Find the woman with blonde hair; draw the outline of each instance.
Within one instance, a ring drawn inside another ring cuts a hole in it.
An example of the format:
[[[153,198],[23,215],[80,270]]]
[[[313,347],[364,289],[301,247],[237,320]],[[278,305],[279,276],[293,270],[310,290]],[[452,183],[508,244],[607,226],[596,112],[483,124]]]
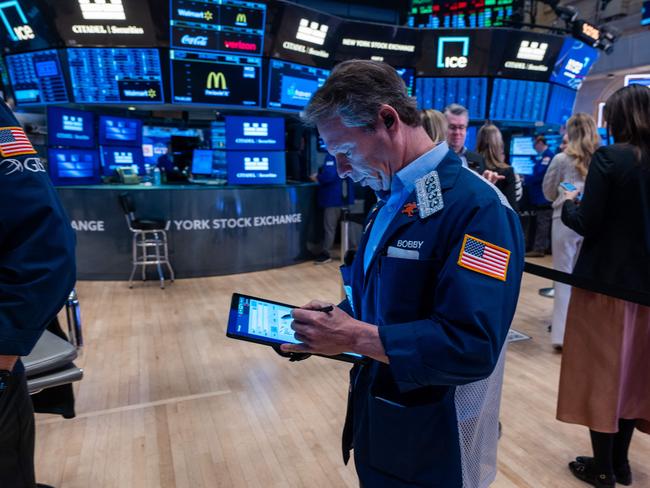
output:
[[[434,109],[426,109],[421,111],[421,118],[423,127],[429,136],[436,144],[446,140],[447,134],[447,120],[443,113]]]
[[[512,208],[516,211],[517,205],[517,191],[518,179],[513,169],[505,160],[503,139],[500,129],[492,124],[485,124],[480,129],[477,136],[477,152],[484,158],[485,164],[485,169],[495,173],[501,177],[493,179],[495,185],[504,195]]]
[[[568,120],[566,127],[567,146],[564,152],[557,154],[551,162],[543,180],[543,194],[552,204],[553,209],[551,234],[552,238],[552,246],[553,266],[555,270],[572,273],[582,241],[582,237],[562,223],[561,212],[567,190],[573,187],[582,192],[590,161],[600,144],[600,139],[593,117],[584,113],[577,113]],[[555,289],[551,337],[551,343],[556,350],[561,350],[563,343],[567,311],[571,293],[571,286],[557,282],[553,285]]]

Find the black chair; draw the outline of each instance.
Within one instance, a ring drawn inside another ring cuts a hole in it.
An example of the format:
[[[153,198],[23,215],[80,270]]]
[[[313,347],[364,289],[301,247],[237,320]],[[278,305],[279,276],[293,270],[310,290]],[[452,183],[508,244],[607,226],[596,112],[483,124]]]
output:
[[[138,266],[142,267],[142,280],[146,281],[146,265],[156,265],[161,289],[164,289],[164,276],[161,265],[166,264],[170,274],[170,282],[174,281],[174,272],[169,261],[167,238],[168,223],[162,220],[148,219],[136,219],[135,214],[135,207],[132,196],[128,193],[121,193],[119,198],[129,229],[132,233],[132,262],[133,266],[129,281],[129,288],[133,287],[133,278]]]

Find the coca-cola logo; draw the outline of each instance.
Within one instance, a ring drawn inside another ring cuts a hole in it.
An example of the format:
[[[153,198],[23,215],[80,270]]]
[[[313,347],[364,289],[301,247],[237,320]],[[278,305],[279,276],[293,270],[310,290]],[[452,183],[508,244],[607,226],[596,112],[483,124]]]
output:
[[[198,46],[206,47],[209,39],[205,36],[196,36],[184,35],[181,39],[181,44],[187,45]]]

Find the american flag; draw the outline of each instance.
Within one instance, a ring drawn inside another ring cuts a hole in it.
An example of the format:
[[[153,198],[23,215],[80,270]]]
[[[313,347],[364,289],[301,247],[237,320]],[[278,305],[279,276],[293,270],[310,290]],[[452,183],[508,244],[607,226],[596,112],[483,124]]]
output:
[[[468,269],[505,281],[506,277],[509,259],[510,255],[510,251],[468,235],[465,236],[458,262],[459,265]]]
[[[34,154],[36,153],[25,133],[21,127],[5,127],[0,129],[0,155],[3,157],[7,157],[28,154]]]

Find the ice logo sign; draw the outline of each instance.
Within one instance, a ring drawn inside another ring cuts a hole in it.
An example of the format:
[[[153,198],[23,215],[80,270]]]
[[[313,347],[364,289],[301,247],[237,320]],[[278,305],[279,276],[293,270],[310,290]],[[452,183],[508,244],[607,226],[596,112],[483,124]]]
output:
[[[469,37],[440,37],[438,41],[437,66],[439,68],[445,68],[460,69],[468,67]],[[459,45],[461,49],[460,55],[456,54],[456,49],[453,55],[449,55],[448,52],[453,45],[457,49]]]
[[[323,45],[328,31],[328,25],[318,23],[313,21],[311,22],[307,19],[301,18],[296,35],[296,39],[318,45]]]
[[[534,41],[522,40],[517,54],[517,58],[520,59],[534,61],[541,61],[544,59],[546,52],[548,48],[548,43],[542,43]]]
[[[252,136],[267,137],[269,132],[268,123],[255,123],[243,122],[243,134],[246,136]]]
[[[125,20],[126,18],[122,0],[78,0],[79,5],[84,19],[89,20]]]
[[[0,3],[0,19],[7,30],[9,35],[13,41],[27,41],[35,38],[35,34],[28,22],[28,20],[19,4],[16,0]],[[10,19],[18,20],[18,25],[11,25],[13,24]]]
[[[62,123],[63,127],[63,130],[70,131],[83,132],[83,118],[74,116],[67,115],[63,115]]]
[[[244,169],[247,171],[269,171],[269,157],[244,157]]]

